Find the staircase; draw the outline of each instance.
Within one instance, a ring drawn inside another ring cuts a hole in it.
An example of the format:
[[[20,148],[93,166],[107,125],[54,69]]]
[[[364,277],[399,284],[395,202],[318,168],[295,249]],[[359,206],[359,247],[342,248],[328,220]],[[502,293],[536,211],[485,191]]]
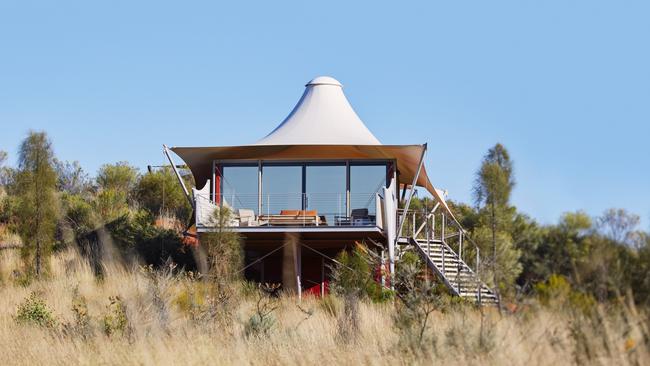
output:
[[[445,284],[451,291],[455,295],[465,299],[472,300],[481,305],[497,305],[498,299],[494,291],[484,284],[472,269],[447,245],[439,240],[429,240],[427,245],[427,240],[419,239],[415,239],[411,238],[407,238],[408,242],[415,248],[426,262],[428,266]]]
[[[426,263],[429,268],[440,278],[453,295],[473,301],[480,305],[498,305],[499,300],[496,292],[481,281],[478,273],[480,269],[480,248],[470,239],[454,218],[449,224],[455,226],[454,230],[449,230],[447,218],[444,213],[435,214],[437,206],[430,212],[420,212],[410,211],[406,213],[399,211],[408,222],[406,226],[412,230],[409,234],[399,236],[397,242],[400,247],[413,247]],[[469,262],[473,262],[474,268],[470,267],[464,258],[468,256],[467,245],[471,245],[469,254],[473,257]],[[435,229],[438,215],[440,225],[437,233]],[[456,251],[449,245],[450,241],[455,244]]]

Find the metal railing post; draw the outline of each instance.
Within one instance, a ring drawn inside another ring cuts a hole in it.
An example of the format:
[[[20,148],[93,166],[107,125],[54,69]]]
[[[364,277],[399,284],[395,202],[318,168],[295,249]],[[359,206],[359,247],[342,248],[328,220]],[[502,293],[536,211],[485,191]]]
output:
[[[431,218],[432,225],[431,226],[431,235],[434,241],[435,239],[435,214],[433,214]]]
[[[443,212],[441,215],[441,242],[442,262],[442,271],[446,276],[445,259],[445,251],[446,253],[445,244],[445,215]]]
[[[424,222],[426,222],[426,226],[425,231],[426,235],[427,253],[428,257],[431,258],[430,252],[430,248],[431,244],[430,243],[430,233],[428,227],[428,219]]]
[[[459,264],[459,270],[462,265],[463,257],[462,259],[463,249],[463,234],[461,229],[459,229],[459,254],[458,252],[459,261],[458,266]]]
[[[416,213],[414,209],[412,217],[412,236],[415,240],[415,230],[416,220]]]

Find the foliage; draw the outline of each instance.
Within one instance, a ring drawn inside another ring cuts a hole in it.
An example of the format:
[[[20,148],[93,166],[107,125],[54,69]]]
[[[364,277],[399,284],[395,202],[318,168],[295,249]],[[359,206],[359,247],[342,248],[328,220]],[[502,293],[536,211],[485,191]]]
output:
[[[56,326],[57,322],[54,316],[42,297],[35,292],[32,292],[18,307],[17,312],[15,316],[15,320],[20,323],[36,325],[49,328]]]
[[[158,228],[153,225],[153,219],[150,212],[143,210],[129,212],[98,228],[77,237],[78,245],[82,252],[90,259],[92,266],[95,270],[97,275],[102,275],[104,270],[101,262],[108,249],[116,249],[121,257],[130,258],[140,257],[145,263],[160,266],[165,264],[169,258],[173,263],[181,263],[188,270],[194,270],[196,266],[191,252],[185,247],[179,234],[172,230]],[[101,234],[108,233],[108,237]]]
[[[57,182],[57,191],[64,192],[71,194],[79,194],[90,191],[93,188],[88,174],[82,168],[78,161],[68,162],[70,161],[61,161],[55,158],[54,163],[55,168],[58,177]]]
[[[110,302],[107,308],[107,312],[102,319],[102,322],[104,333],[108,336],[118,335],[130,337],[132,332],[127,313],[126,305],[122,299],[118,296],[112,296],[108,298]]]
[[[396,328],[400,333],[400,341],[401,345],[408,348],[412,351],[421,352],[426,340],[426,331],[430,316],[436,310],[443,310],[448,300],[449,296],[435,280],[434,276],[428,273],[428,270],[418,255],[408,250],[402,256],[396,266],[397,270],[394,279],[394,284],[396,291],[396,296],[399,300],[396,304],[396,310],[393,316],[393,321]]]
[[[180,186],[174,173],[170,168],[165,168],[143,175],[135,187],[135,195],[138,202],[145,208],[154,214],[164,214],[168,212],[185,222],[190,218],[192,209],[187,200],[185,194]]]
[[[508,205],[511,192],[515,184],[512,165],[509,154],[503,145],[497,144],[489,150],[483,160],[481,167],[477,173],[474,189],[475,201],[478,207],[482,205],[489,206],[504,206]]]
[[[244,327],[244,333],[246,337],[255,337],[268,336],[270,331],[276,323],[276,320],[273,314],[278,308],[278,298],[273,294],[278,290],[280,285],[276,284],[260,284],[258,294],[258,298],[256,302],[255,311],[249,318]]]
[[[363,298],[367,297],[380,302],[386,297],[390,298],[390,294],[382,293],[378,293],[375,269],[380,267],[380,258],[365,243],[357,243],[351,251],[343,251],[336,257],[336,261],[332,269],[332,279],[331,288],[333,292],[341,296],[354,296],[358,298]]]
[[[243,254],[239,234],[229,228],[229,223],[232,218],[232,213],[227,207],[221,206],[214,211],[214,219],[216,223],[216,231],[202,235],[201,242],[208,254],[210,266],[210,275],[219,286],[225,286],[240,279],[243,266]]]
[[[642,244],[642,235],[636,230],[640,222],[640,216],[628,213],[625,209],[614,209],[612,208],[605,211],[597,220],[597,228],[602,234],[602,235],[615,242],[628,245],[634,247]]]
[[[70,336],[77,336],[85,340],[90,338],[93,334],[93,329],[91,323],[91,318],[89,312],[86,298],[79,293],[78,287],[73,288],[72,304],[71,309],[74,316],[74,321],[72,322],[63,324],[63,333]]]
[[[375,269],[380,267],[380,257],[363,243],[357,243],[351,252],[343,251],[337,256],[335,264],[332,269],[331,290],[343,298],[343,311],[339,314],[338,329],[338,336],[342,342],[354,342],[358,336],[359,322],[358,311],[360,299],[373,296],[375,300],[383,300],[390,297],[384,294],[382,289],[377,290],[377,286],[381,286],[375,281]]]
[[[564,276],[555,274],[550,276],[546,282],[536,284],[535,289],[539,301],[544,305],[558,308],[562,308],[568,306],[582,311],[587,313],[593,309],[596,303],[595,299],[591,296],[574,290],[568,281]]]
[[[474,194],[475,202],[479,210],[479,224],[481,228],[475,236],[478,244],[485,254],[491,252],[491,259],[486,263],[491,274],[493,285],[507,293],[511,288],[522,269],[518,264],[520,253],[514,246],[510,228],[516,210],[509,206],[510,195],[515,184],[513,167],[509,154],[503,145],[497,143],[493,148],[489,149],[483,160],[480,168],[476,174],[476,178],[474,186]]]
[[[55,189],[57,177],[53,165],[54,158],[51,143],[44,132],[31,132],[20,146],[19,159],[19,170],[16,181],[16,187],[18,194],[18,229],[24,244],[22,251],[23,257],[27,266],[32,268],[38,277],[42,274],[45,259],[50,252],[54,243],[54,237],[59,214],[59,204]]]
[[[205,311],[205,306],[212,290],[211,284],[201,281],[197,281],[198,276],[192,271],[185,273],[185,276],[182,280],[183,288],[178,293],[174,299],[173,303],[183,312],[189,315],[192,319],[199,320],[201,312]]]
[[[95,198],[94,203],[94,207],[95,211],[103,223],[104,222],[109,222],[128,213],[129,208],[127,198],[128,200],[128,192],[115,189],[106,189],[100,191]]]
[[[123,161],[115,164],[104,164],[100,169],[97,175],[96,181],[100,188],[106,190],[114,190],[124,192],[131,192],[137,183],[138,175],[138,169],[128,164],[128,162]]]
[[[15,171],[11,167],[5,166],[7,160],[8,154],[4,151],[0,150],[0,188],[3,188],[7,186],[11,185],[15,174]]]
[[[92,204],[85,199],[80,195],[76,194],[64,193],[61,196],[63,220],[73,231],[76,237],[86,234],[96,228],[95,210]]]

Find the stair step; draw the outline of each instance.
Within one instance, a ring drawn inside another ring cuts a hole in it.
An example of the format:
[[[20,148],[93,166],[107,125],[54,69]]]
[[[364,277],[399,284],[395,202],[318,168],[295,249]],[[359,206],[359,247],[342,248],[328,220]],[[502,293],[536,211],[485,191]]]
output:
[[[449,287],[461,297],[470,299],[481,299],[481,303],[493,304],[497,304],[497,297],[490,288],[486,286],[464,261],[450,248],[439,241],[428,241],[420,239],[415,239],[419,249],[420,253],[429,264],[429,266],[433,265],[439,276],[443,277]],[[405,243],[412,239],[404,238]]]

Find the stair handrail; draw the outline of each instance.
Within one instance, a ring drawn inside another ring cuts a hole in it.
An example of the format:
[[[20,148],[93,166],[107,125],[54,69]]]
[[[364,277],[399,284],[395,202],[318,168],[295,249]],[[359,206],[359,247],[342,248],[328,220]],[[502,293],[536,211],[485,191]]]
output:
[[[479,287],[478,292],[480,296],[480,288],[484,286],[496,295],[496,291],[490,287],[479,277],[481,261],[480,254],[480,248],[467,232],[452,215],[452,224],[459,232],[445,237],[445,231],[447,224],[446,220],[447,216],[444,212],[440,214],[442,218],[440,241],[443,245],[442,256],[443,267],[440,271],[444,274],[446,271],[445,264],[447,255],[446,250],[449,250],[458,260],[459,266],[462,265],[471,273],[476,280]],[[399,209],[399,212],[406,218],[412,216],[413,235],[409,241],[417,244],[417,235],[426,227],[432,230],[431,236],[435,241],[435,212],[439,206],[439,201],[431,211],[408,209],[410,210]],[[463,243],[463,239],[469,242],[476,253],[476,257],[474,265],[474,269],[462,258],[463,252],[462,247]],[[459,249],[458,253],[447,244],[447,239],[457,236],[459,236]],[[425,221],[415,231],[416,219],[416,213],[420,212]],[[427,222],[430,218],[434,224],[429,226]],[[411,216],[408,211],[411,211]]]

